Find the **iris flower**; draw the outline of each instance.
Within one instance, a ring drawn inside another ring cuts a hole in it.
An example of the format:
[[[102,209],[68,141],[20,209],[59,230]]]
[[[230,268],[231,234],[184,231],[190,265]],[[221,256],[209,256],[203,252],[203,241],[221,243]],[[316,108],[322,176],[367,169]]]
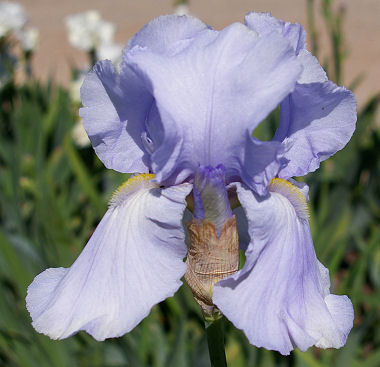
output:
[[[315,57],[306,50],[304,29],[300,25],[283,22],[263,13],[249,13],[244,24],[235,23],[220,31],[214,30],[194,17],[162,16],[143,27],[130,41],[124,51],[119,74],[110,61],[100,61],[87,76],[81,90],[83,107],[80,114],[95,151],[106,167],[117,171],[137,173],[114,193],[106,213],[79,257],[70,268],[51,268],[38,275],[28,289],[27,304],[35,329],[55,339],[63,339],[83,330],[98,340],[120,336],[130,331],[148,314],[153,306],[176,293],[184,276],[206,316],[221,312],[238,328],[244,332],[251,344],[287,354],[296,347],[303,351],[313,345],[323,348],[344,346],[353,322],[353,307],[348,297],[330,294],[329,272],[316,258],[308,223],[307,186],[292,179],[317,169],[321,162],[345,146],[355,129],[356,103],[352,92],[329,81]],[[281,122],[271,141],[259,141],[251,133],[280,104]],[[186,207],[191,208],[193,217],[187,227],[190,237],[189,249],[186,243],[183,217]],[[238,243],[245,252],[246,262],[239,271]]]

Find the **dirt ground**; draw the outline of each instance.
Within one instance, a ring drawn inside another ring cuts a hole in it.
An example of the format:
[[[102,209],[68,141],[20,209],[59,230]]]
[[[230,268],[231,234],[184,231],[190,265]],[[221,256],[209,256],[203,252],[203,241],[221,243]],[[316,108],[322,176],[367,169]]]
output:
[[[45,79],[52,74],[58,82],[67,85],[70,77],[69,68],[69,63],[74,63],[79,66],[85,63],[86,55],[70,46],[67,40],[64,22],[65,16],[91,9],[96,9],[100,11],[104,19],[117,24],[118,28],[116,36],[116,41],[124,43],[142,26],[153,18],[159,15],[173,12],[173,0],[20,0],[30,18],[30,25],[36,26],[40,32],[40,44],[35,56],[34,65],[35,74],[41,79]],[[344,70],[344,83],[347,87],[357,77],[363,73],[364,79],[355,93],[361,106],[370,95],[380,91],[380,0],[335,0],[336,6],[342,6],[346,7],[345,34],[345,44],[348,52]],[[243,20],[245,14],[250,11],[269,11],[275,16],[284,20],[301,23],[306,26],[306,0],[190,0],[190,9],[192,13],[207,23],[218,29],[222,28],[230,23]],[[323,42],[321,53],[325,55],[330,52],[326,37],[322,33],[321,38]],[[323,29],[323,19],[318,15],[317,23],[318,29]]]

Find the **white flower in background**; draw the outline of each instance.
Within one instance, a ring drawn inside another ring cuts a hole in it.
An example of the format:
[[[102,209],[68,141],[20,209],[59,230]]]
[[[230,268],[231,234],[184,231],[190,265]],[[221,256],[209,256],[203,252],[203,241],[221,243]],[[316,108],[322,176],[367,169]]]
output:
[[[39,40],[39,31],[35,28],[31,27],[29,28],[21,31],[17,33],[17,36],[20,42],[21,46],[22,49],[27,52],[29,51],[33,51],[37,47]]]
[[[2,1],[4,2],[0,2],[0,37],[3,37],[12,32],[20,30],[24,26],[27,21],[27,17],[25,13],[24,9],[20,4],[12,2],[6,1]]]
[[[113,38],[116,28],[114,24],[104,21],[98,11],[94,10],[90,10],[85,12],[68,16],[65,21],[68,32],[69,41],[72,46],[85,51],[89,51],[96,48],[100,45],[110,43],[112,43]]]
[[[113,64],[117,65],[121,60],[123,45],[115,43],[108,43],[106,44],[102,44],[98,47],[96,51],[97,59],[99,60],[103,60],[107,59],[111,61],[112,61]]]
[[[86,75],[88,71],[85,69],[81,69],[83,70],[80,70],[76,78],[77,79],[72,80],[70,84],[69,91],[72,101],[76,103],[81,103],[80,93],[80,89],[84,81]]]
[[[176,5],[174,10],[174,14],[182,16],[183,15],[190,15],[190,10],[187,4],[182,4],[184,3]]]
[[[75,124],[71,131],[71,136],[75,143],[79,148],[83,148],[89,146],[90,146],[90,141],[87,134],[85,130],[81,119],[79,119]]]
[[[86,147],[90,145],[90,141],[84,128],[80,117],[75,124],[71,131],[71,136],[75,144],[80,148]],[[84,81],[85,77],[88,71],[84,69],[79,72],[79,73],[76,79],[71,81],[69,91],[72,101],[78,104],[82,103],[81,102],[80,95],[80,89]]]

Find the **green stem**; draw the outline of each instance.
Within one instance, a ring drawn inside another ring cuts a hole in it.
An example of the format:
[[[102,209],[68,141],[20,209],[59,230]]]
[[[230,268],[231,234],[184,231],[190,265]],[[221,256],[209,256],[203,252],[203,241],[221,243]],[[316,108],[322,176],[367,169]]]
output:
[[[318,37],[315,25],[315,17],[314,4],[314,0],[307,0],[307,16],[308,32],[310,36],[311,42],[311,46],[312,54],[317,57],[318,53],[318,41],[317,37]]]
[[[212,321],[205,320],[205,327],[206,331],[209,350],[210,359],[211,363],[211,367],[227,367],[224,344],[224,320],[222,317]]]
[[[97,59],[96,50],[95,48],[92,48],[88,53],[90,64],[90,68],[91,68],[97,63]]]

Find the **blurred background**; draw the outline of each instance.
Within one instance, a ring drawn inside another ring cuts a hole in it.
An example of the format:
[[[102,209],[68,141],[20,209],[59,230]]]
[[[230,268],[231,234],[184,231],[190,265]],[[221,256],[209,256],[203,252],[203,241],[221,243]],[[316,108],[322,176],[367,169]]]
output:
[[[47,267],[71,266],[106,210],[109,196],[127,176],[104,168],[89,145],[78,115],[80,105],[79,90],[83,77],[97,59],[110,58],[117,66],[123,46],[138,29],[156,16],[169,13],[192,14],[218,29],[243,19],[248,11],[270,11],[275,16],[287,21],[303,23],[308,33],[308,45],[328,73],[330,79],[353,90],[359,101],[357,130],[346,148],[324,163],[318,171],[303,178],[310,186],[311,227],[317,255],[322,263],[329,268],[334,293],[349,295],[355,307],[355,323],[345,347],[339,350],[320,350],[314,347],[304,354],[296,350],[288,357],[249,345],[244,335],[230,324],[226,324],[226,353],[230,367],[271,366],[342,366],[379,367],[380,363],[380,176],[380,116],[379,112],[380,96],[380,0],[344,0],[193,0],[187,1],[158,0],[100,0],[84,1],[24,0],[17,3],[0,3],[0,366],[41,367],[93,366],[106,367],[209,367],[209,358],[201,314],[187,287],[183,286],[175,296],[158,305],[140,325],[124,337],[99,343],[83,332],[64,341],[54,341],[33,331],[25,305],[26,288],[36,275]],[[264,140],[271,138],[278,123],[278,111],[274,111],[255,133]]]

